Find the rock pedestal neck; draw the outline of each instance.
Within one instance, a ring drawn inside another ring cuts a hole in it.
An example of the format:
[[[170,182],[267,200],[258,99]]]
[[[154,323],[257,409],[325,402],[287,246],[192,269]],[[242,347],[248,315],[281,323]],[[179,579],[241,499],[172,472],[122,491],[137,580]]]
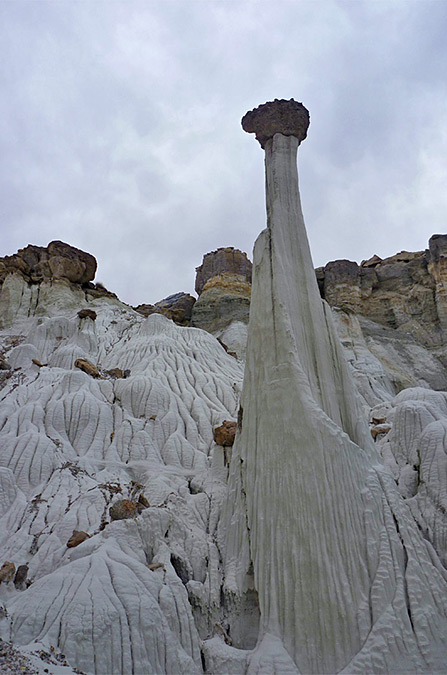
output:
[[[246,364],[238,432],[233,449],[226,516],[226,588],[243,596],[252,583],[258,595],[261,618],[257,647],[251,655],[250,672],[349,673],[380,672],[429,672],[441,668],[446,656],[446,583],[440,564],[419,531],[406,504],[375,451],[327,305],[320,298],[300,204],[296,158],[298,144],[306,137],[309,115],[300,102],[275,100],[247,113],[242,122],[244,130],[255,133],[265,153],[268,228],[259,235],[254,251],[252,296]]]

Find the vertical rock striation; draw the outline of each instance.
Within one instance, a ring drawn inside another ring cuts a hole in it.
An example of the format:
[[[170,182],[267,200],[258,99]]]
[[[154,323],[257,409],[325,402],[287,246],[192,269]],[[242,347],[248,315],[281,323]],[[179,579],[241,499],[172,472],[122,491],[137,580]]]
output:
[[[310,116],[300,102],[275,100],[248,113],[242,120],[244,130],[255,133],[265,151],[268,228],[261,233],[255,245],[252,296],[247,357],[238,433],[233,451],[226,518],[226,589],[243,595],[253,582],[258,595],[261,618],[257,649],[251,654],[250,672],[274,672],[281,666],[300,673],[371,672],[430,672],[442,669],[446,656],[446,573],[430,545],[422,538],[410,512],[373,447],[327,306],[321,302],[300,205],[296,159],[297,148],[306,135]]]

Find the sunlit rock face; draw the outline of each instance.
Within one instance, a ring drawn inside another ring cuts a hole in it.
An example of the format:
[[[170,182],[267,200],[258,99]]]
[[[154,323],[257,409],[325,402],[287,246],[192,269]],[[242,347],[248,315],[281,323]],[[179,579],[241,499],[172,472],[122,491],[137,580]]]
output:
[[[240,419],[240,431],[233,448],[227,509],[220,535],[226,538],[226,580],[229,588],[242,597],[251,586],[259,595],[260,631],[251,666],[251,672],[276,672],[279,658],[289,672],[313,673],[358,672],[432,672],[442,669],[447,654],[446,635],[447,622],[446,575],[439,558],[422,535],[388,470],[384,467],[362,415],[359,402],[328,308],[321,302],[300,207],[295,156],[300,139],[279,132],[261,143],[265,147],[268,226],[255,244],[251,314]]]

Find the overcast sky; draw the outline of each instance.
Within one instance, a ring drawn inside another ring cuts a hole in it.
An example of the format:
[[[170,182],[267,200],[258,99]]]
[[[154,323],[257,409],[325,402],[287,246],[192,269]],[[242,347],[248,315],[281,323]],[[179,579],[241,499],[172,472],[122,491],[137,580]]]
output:
[[[401,250],[424,250],[432,233],[447,233],[447,2],[443,0],[177,0],[52,0],[0,0],[0,103],[1,257],[29,244],[44,245],[57,238],[89,252],[98,259],[97,279],[130,304],[156,301],[178,291],[193,292],[195,271],[205,253],[225,245],[240,248],[251,255],[254,240],[265,225],[263,152],[255,139],[241,130],[240,119],[246,111],[272,98],[294,98],[310,109],[311,121],[308,137],[299,150],[300,191],[315,267],[342,257],[360,262],[375,253],[384,258]]]

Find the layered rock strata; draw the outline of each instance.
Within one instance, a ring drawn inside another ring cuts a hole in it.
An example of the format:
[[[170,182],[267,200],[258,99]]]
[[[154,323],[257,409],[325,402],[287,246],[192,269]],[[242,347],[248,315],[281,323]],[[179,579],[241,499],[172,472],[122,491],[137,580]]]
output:
[[[19,250],[16,254],[0,258],[0,283],[4,282],[5,278],[12,273],[18,273],[30,283],[36,283],[52,279],[65,279],[71,282],[80,284],[92,281],[95,276],[97,265],[96,260],[92,255],[60,241],[53,241],[46,247],[42,247],[31,245]]]
[[[116,296],[99,283],[92,283],[96,273],[97,263],[94,256],[60,241],[53,241],[46,247],[29,245],[13,255],[0,258],[0,328],[6,328],[21,321],[26,321],[30,316],[39,315],[44,316],[51,313],[56,314],[88,304],[92,299],[104,297],[116,300]]]
[[[327,305],[321,303],[300,205],[296,161],[297,147],[306,134],[302,121],[309,118],[303,106],[279,101],[259,107],[255,116],[265,152],[268,228],[257,238],[254,254],[254,272],[246,367],[239,420],[239,433],[234,444],[226,517],[221,536],[226,539],[226,587],[241,598],[251,586],[257,591],[261,617],[257,649],[249,656],[250,672],[350,673],[379,672],[430,672],[442,670],[447,655],[446,632],[447,627],[446,574],[436,554],[421,534],[390,473],[383,466],[361,414],[359,402]],[[210,648],[209,659],[222,664],[222,650],[216,654]],[[270,136],[266,139],[261,122],[265,110]],[[288,136],[282,133],[285,115],[293,117],[287,122]],[[278,114],[277,132],[271,122]],[[244,128],[256,132],[256,124]]]
[[[446,328],[447,304],[445,287],[447,283],[447,235],[434,235],[430,238],[428,250],[414,253],[404,251],[391,257],[382,260],[376,256],[359,264],[346,260],[333,261],[316,270],[318,281],[322,296],[332,307],[359,314],[385,327],[398,330],[425,346],[434,348],[443,345],[447,342],[447,333]]]
[[[219,336],[231,323],[236,322],[248,323],[250,302],[252,265],[246,254],[237,249],[229,247],[219,249],[204,256],[202,264],[196,271],[196,278],[195,289],[199,296],[193,308],[192,315],[192,325],[201,328]]]

